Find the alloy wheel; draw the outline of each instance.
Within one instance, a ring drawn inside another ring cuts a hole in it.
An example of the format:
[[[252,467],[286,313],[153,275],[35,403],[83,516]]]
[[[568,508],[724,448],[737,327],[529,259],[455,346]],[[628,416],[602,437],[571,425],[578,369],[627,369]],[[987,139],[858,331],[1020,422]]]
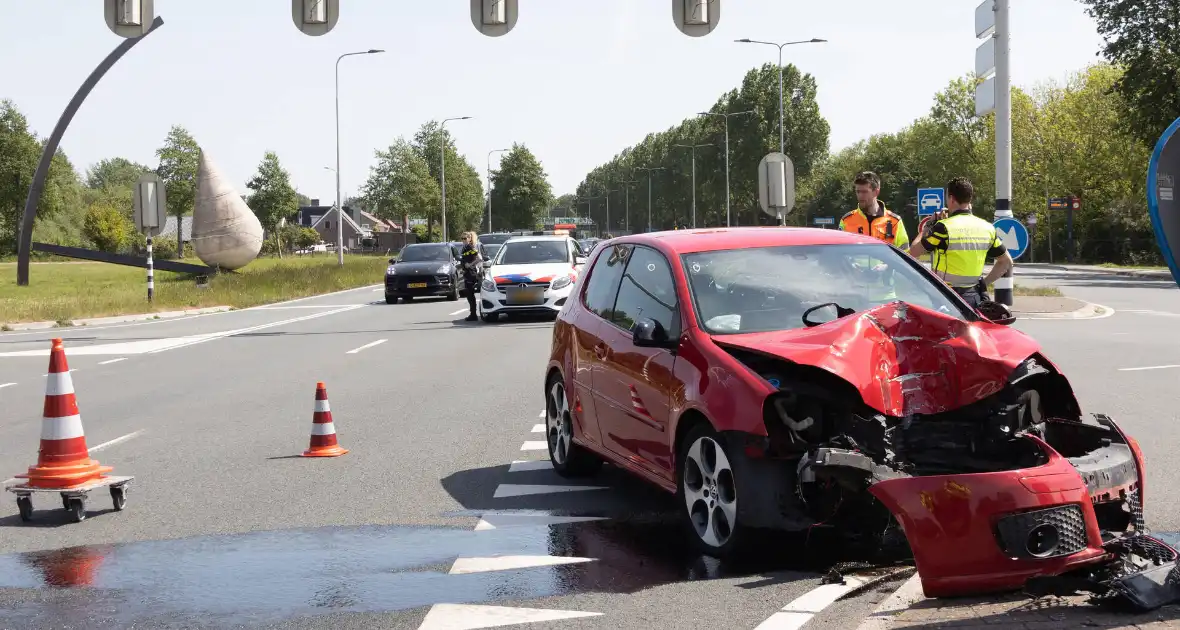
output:
[[[681,482],[691,523],[700,540],[710,547],[721,548],[731,539],[737,521],[736,498],[736,486],[732,468],[721,445],[710,437],[700,437],[692,445],[687,453]]]
[[[557,465],[563,465],[568,461],[572,434],[572,421],[566,393],[562,381],[556,380],[550,390],[546,413],[547,418],[546,431],[552,459]]]

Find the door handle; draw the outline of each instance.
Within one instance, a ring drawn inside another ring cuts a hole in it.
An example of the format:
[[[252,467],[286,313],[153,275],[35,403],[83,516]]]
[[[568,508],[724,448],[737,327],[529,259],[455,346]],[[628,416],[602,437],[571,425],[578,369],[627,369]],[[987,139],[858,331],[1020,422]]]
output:
[[[596,355],[600,360],[605,359],[608,352],[608,347],[604,344],[600,343],[594,347],[594,351]]]

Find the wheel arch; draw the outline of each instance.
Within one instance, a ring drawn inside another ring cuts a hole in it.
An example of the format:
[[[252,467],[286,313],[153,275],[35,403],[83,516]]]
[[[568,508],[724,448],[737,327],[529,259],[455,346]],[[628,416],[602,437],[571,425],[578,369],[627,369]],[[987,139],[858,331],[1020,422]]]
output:
[[[678,463],[678,456],[682,443],[695,426],[706,425],[715,430],[715,426],[703,412],[696,408],[688,408],[681,413],[676,422],[673,446],[673,461]],[[674,470],[674,475],[679,473]]]

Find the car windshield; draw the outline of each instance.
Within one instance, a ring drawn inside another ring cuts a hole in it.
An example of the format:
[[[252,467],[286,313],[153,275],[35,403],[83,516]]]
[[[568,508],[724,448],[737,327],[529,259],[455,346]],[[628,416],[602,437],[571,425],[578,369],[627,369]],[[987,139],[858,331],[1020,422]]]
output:
[[[478,240],[486,246],[497,245],[501,245],[514,235],[503,233],[505,234],[498,233],[493,234],[484,234],[478,236]]]
[[[886,244],[784,246],[703,252],[683,255],[682,260],[701,326],[708,332],[718,334],[760,332],[805,328],[804,312],[813,307],[833,302],[842,307],[860,311],[893,301],[900,300],[962,319],[968,318],[960,306],[904,258],[905,254]],[[835,309],[829,306],[809,313],[806,318],[815,324],[830,321],[838,317]]]
[[[502,244],[485,244],[485,250],[487,254],[487,259],[490,260],[494,259],[499,250],[502,246]]]
[[[412,262],[437,261],[448,262],[452,260],[452,255],[450,247],[440,244],[438,245],[412,245],[407,247],[402,251],[399,262]]]
[[[504,245],[496,262],[501,265],[520,264],[559,263],[569,262],[568,244],[563,240],[534,240],[510,242]]]

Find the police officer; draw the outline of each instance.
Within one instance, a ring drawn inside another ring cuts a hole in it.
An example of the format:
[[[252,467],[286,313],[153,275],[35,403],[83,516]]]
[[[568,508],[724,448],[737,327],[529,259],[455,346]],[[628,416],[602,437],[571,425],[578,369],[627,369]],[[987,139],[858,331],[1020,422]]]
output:
[[[469,305],[469,315],[465,321],[477,321],[476,304],[477,295],[483,278],[483,257],[481,253],[482,248],[474,232],[468,231],[463,234],[463,246],[461,252],[461,265],[467,300]]]
[[[916,259],[929,251],[933,254],[931,268],[940,278],[976,309],[988,298],[986,288],[1002,276],[1014,263],[992,224],[974,215],[972,210],[973,186],[965,177],[955,177],[946,185],[947,199],[946,216],[933,223],[926,234],[914,241],[908,253]],[[988,257],[996,259],[988,276],[981,276]]]
[[[868,235],[893,245],[904,251],[909,245],[909,239],[900,215],[889,211],[878,198],[880,190],[880,178],[872,171],[865,171],[858,174],[853,181],[859,207],[847,213],[840,220],[839,229],[847,232]]]

